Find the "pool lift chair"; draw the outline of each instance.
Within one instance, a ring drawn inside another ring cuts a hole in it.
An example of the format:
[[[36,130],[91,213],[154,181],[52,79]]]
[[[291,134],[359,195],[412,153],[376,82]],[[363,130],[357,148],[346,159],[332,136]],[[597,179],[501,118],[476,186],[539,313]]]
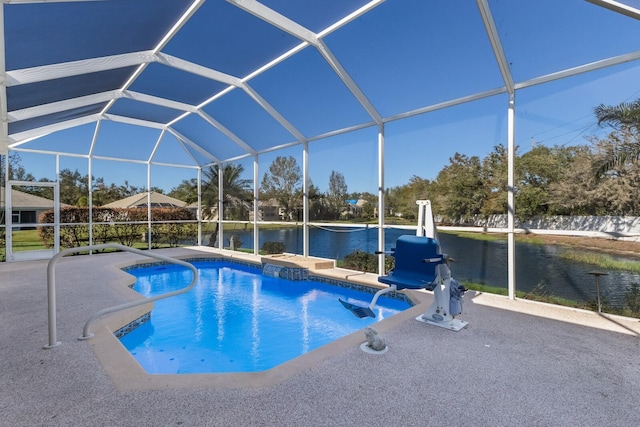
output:
[[[387,293],[407,289],[425,289],[434,293],[434,301],[422,315],[418,316],[416,320],[452,330],[458,331],[466,326],[468,322],[453,318],[462,312],[462,298],[466,289],[452,278],[448,263],[451,261],[447,255],[441,253],[440,246],[429,200],[420,200],[416,202],[419,208],[418,223],[416,236],[406,235],[400,236],[396,242],[396,247],[389,252],[376,252],[380,254],[391,254],[395,259],[395,267],[388,275],[379,277],[378,281],[390,286],[376,292],[369,306],[365,307],[355,305],[341,299],[339,301],[358,318],[375,317],[373,310],[379,297]]]

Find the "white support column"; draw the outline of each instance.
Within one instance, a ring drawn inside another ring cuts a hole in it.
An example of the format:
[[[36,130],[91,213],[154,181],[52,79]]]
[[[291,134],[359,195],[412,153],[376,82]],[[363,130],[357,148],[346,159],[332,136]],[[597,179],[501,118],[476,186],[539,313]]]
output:
[[[515,236],[514,232],[515,226],[515,136],[515,92],[509,94],[508,119],[508,293],[509,299],[515,299],[516,292],[515,245]]]
[[[308,158],[308,143],[306,140],[303,144],[303,257],[309,257],[309,211],[309,187],[308,183],[309,179]]]
[[[5,170],[4,182],[2,183],[4,187],[5,197],[5,260],[8,261],[11,253],[12,243],[12,214],[10,190],[9,181],[9,157],[10,153],[8,151],[4,158],[5,162],[4,166]]]
[[[7,103],[6,84],[0,84],[0,154],[4,154],[8,157],[9,153],[8,146],[9,139],[8,136],[8,118]],[[3,81],[6,78],[5,47],[5,23],[4,4],[0,4],[0,73],[3,77]],[[9,235],[10,233],[5,232],[5,235]],[[8,176],[8,168],[6,171]]]
[[[101,122],[99,119],[96,123],[90,147],[88,155],[88,178],[89,200],[89,245],[93,245],[93,177],[93,155],[98,136],[100,130]],[[93,250],[88,253],[93,254]]]
[[[55,171],[56,177],[56,184],[54,187],[54,241],[54,255],[60,251],[60,155],[56,155]]]
[[[384,227],[385,223],[385,201],[384,192],[385,188],[384,183],[384,125],[380,125],[378,135],[378,196],[379,200],[378,205],[378,222],[379,226],[378,235],[378,251],[384,252],[385,247],[385,231]],[[385,256],[381,255],[378,259],[378,272],[381,276],[385,274],[384,268],[385,264]]]
[[[197,245],[202,247],[202,215],[201,192],[201,182],[202,168],[198,166],[197,173],[197,210],[196,215],[198,223],[197,240]]]
[[[89,246],[93,245],[93,188],[92,190],[93,183],[92,162],[92,158],[90,155],[87,159],[88,165],[87,183],[88,187],[88,224]],[[94,251],[90,251],[89,254],[92,255]]]
[[[253,223],[254,251],[254,255],[258,255],[260,246],[259,235],[258,219],[259,211],[259,190],[258,186],[259,174],[259,159],[258,155],[254,155],[253,176],[253,207],[254,219]]]
[[[223,224],[224,209],[223,205],[224,195],[223,181],[224,183],[223,170],[224,168],[222,163],[217,165],[218,169],[218,234],[217,238],[218,248],[222,249],[224,248],[223,235]]]
[[[152,228],[151,203],[151,166],[150,162],[147,162],[147,210],[148,240],[147,238],[148,244],[148,249],[151,250],[152,246]]]

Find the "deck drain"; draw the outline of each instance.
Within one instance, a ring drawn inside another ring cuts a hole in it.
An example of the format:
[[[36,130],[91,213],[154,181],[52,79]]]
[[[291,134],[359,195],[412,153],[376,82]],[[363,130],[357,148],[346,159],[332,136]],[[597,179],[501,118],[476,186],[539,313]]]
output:
[[[385,341],[373,327],[367,327],[365,330],[365,334],[367,341],[361,344],[360,348],[364,351],[371,354],[383,354],[388,351],[388,347],[385,342]]]

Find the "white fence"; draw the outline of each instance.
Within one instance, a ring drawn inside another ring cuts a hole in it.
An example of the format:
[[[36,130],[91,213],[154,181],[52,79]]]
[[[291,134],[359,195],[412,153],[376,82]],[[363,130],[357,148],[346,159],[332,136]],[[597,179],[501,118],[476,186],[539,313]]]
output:
[[[541,230],[550,231],[555,231],[559,234],[588,235],[596,235],[600,237],[608,237],[618,239],[640,241],[640,217],[630,216],[541,216],[522,221],[516,219],[515,228],[527,231]],[[505,229],[507,225],[507,215],[493,215],[487,218],[479,218],[463,223],[468,226],[496,229]]]

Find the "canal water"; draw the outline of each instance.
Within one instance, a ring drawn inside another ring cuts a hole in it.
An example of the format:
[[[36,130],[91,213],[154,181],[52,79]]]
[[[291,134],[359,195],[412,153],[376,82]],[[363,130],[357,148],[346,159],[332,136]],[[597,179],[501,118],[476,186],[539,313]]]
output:
[[[516,243],[516,276],[517,290],[561,297],[580,302],[595,302],[596,298],[595,278],[587,273],[596,269],[593,265],[564,259],[559,256],[563,248],[553,245],[543,245],[524,243]],[[457,261],[451,265],[452,274],[457,280],[485,284],[491,286],[507,288],[507,241],[489,241],[479,240],[441,233],[440,238],[443,252],[448,254]],[[378,249],[378,228],[364,228],[350,229],[338,228],[333,231],[311,227],[309,231],[309,251],[311,256],[338,260],[357,250],[372,253]],[[605,270],[609,275],[600,277],[601,298],[614,307],[624,306],[625,295],[633,282],[640,285],[640,275],[623,271]],[[260,245],[268,241],[284,242],[286,252],[302,254],[303,250],[303,232],[301,227],[260,230]],[[239,237],[242,248],[253,248],[253,232],[240,229],[231,230],[226,227],[224,235],[226,247],[232,235]],[[385,232],[385,250],[391,249],[399,236],[405,234],[416,234],[410,230],[388,229]]]

